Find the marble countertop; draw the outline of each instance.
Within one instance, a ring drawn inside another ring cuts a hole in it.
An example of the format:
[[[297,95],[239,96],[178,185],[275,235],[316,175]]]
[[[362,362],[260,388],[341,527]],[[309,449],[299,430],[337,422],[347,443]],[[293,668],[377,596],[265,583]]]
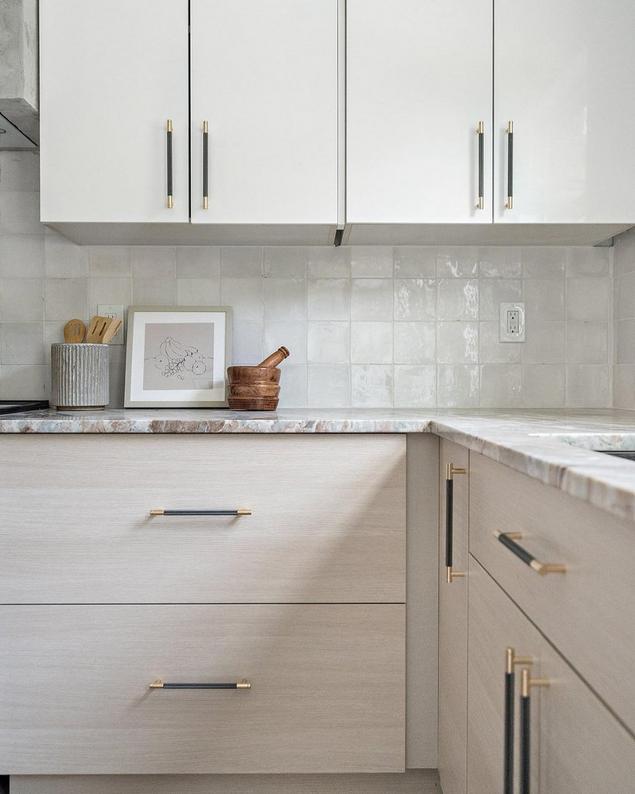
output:
[[[334,410],[282,410],[270,413],[196,409],[125,409],[100,412],[64,413],[51,410],[0,416],[0,433],[432,433],[460,444],[625,519],[635,521],[635,463],[592,451],[599,449],[635,449],[635,411],[569,411],[563,412],[529,411],[525,412],[468,410],[452,412],[445,411],[348,409]]]

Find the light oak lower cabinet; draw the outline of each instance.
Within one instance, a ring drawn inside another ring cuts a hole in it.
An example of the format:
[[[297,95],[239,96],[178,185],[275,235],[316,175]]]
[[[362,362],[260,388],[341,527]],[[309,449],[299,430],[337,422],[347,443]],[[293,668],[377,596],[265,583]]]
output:
[[[635,568],[635,526],[539,481],[476,453],[471,453],[471,472],[470,550],[520,607],[604,700],[635,733],[635,677],[632,672],[635,649],[635,621],[633,617],[633,572]],[[565,573],[541,574],[517,556],[518,546],[541,562],[564,565]],[[516,546],[511,550],[495,536],[495,531],[514,534]]]
[[[0,592],[0,775],[140,775],[404,772],[406,765],[406,621],[406,568],[406,458],[433,488],[437,440],[423,438],[407,452],[405,435],[80,435],[5,436],[0,447],[0,554],[3,564]],[[425,653],[409,660],[408,674],[426,694],[409,702],[408,732],[426,743],[425,758],[436,759],[436,712],[424,707],[436,697],[436,632],[429,631]],[[436,504],[407,515],[411,548],[435,548]],[[250,516],[149,515],[156,508],[183,510],[250,509]],[[251,688],[151,688],[157,679],[170,684],[229,684],[246,679]],[[411,588],[422,597],[436,629],[436,588]],[[412,569],[434,581],[434,550]],[[432,544],[423,542],[424,521],[430,522]],[[411,746],[411,758],[423,756]]]
[[[530,677],[548,681],[548,686],[531,688],[530,778],[532,794],[598,794],[605,791],[614,794],[631,794],[635,777],[635,741],[631,735],[536,629],[478,562],[471,557],[469,571],[470,577],[468,777],[470,794],[490,794],[503,791],[506,648],[513,647],[517,655],[531,657],[531,664],[515,666],[514,755],[515,786],[518,786],[521,759],[519,702],[521,670],[523,666],[530,671]]]
[[[405,606],[396,605],[214,605],[0,606],[0,634],[4,639],[0,652],[0,774],[98,774],[404,771],[405,721]],[[251,682],[251,690],[149,689],[156,678],[170,683]]]
[[[468,449],[442,439],[440,444],[439,539],[439,709],[438,762],[440,779],[444,794],[465,794],[467,787],[467,661],[468,579],[466,575],[468,562],[469,455]],[[447,533],[452,530],[452,575],[448,581],[446,551]],[[452,466],[452,494],[448,503],[448,466]]]
[[[0,603],[361,602],[405,602],[406,528],[406,437],[397,435],[156,435],[4,436],[0,448],[1,489],[0,494],[0,557],[5,564],[0,583]],[[149,516],[152,508],[185,509],[251,509],[250,516]]]

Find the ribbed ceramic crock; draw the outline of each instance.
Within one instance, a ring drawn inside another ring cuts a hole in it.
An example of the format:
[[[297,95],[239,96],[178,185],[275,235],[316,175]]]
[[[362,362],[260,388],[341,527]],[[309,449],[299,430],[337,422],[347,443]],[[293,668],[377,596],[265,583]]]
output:
[[[83,344],[53,343],[51,347],[51,369],[52,385],[50,402],[60,410],[104,409],[109,401],[109,347],[105,344]]]

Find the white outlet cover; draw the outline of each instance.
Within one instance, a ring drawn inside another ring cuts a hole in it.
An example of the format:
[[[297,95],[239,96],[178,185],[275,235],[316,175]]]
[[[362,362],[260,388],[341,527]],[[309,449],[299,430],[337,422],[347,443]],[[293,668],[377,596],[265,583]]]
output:
[[[499,341],[503,343],[519,343],[525,341],[525,305],[522,301],[512,303],[500,303],[499,320]],[[517,330],[510,330],[509,315],[510,312],[518,312]]]
[[[97,313],[101,316],[118,318],[123,322],[118,332],[109,344],[112,345],[124,345],[124,326],[125,322],[123,305],[115,305],[99,304],[97,307]]]

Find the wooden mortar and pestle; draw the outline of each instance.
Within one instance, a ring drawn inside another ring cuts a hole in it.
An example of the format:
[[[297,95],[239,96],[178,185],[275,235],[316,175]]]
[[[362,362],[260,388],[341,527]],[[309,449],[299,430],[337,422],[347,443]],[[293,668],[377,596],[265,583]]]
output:
[[[286,347],[282,346],[256,366],[232,366],[227,369],[229,386],[228,406],[233,409],[269,411],[277,409],[280,388],[279,384],[281,371],[277,366],[290,355],[289,351]]]

